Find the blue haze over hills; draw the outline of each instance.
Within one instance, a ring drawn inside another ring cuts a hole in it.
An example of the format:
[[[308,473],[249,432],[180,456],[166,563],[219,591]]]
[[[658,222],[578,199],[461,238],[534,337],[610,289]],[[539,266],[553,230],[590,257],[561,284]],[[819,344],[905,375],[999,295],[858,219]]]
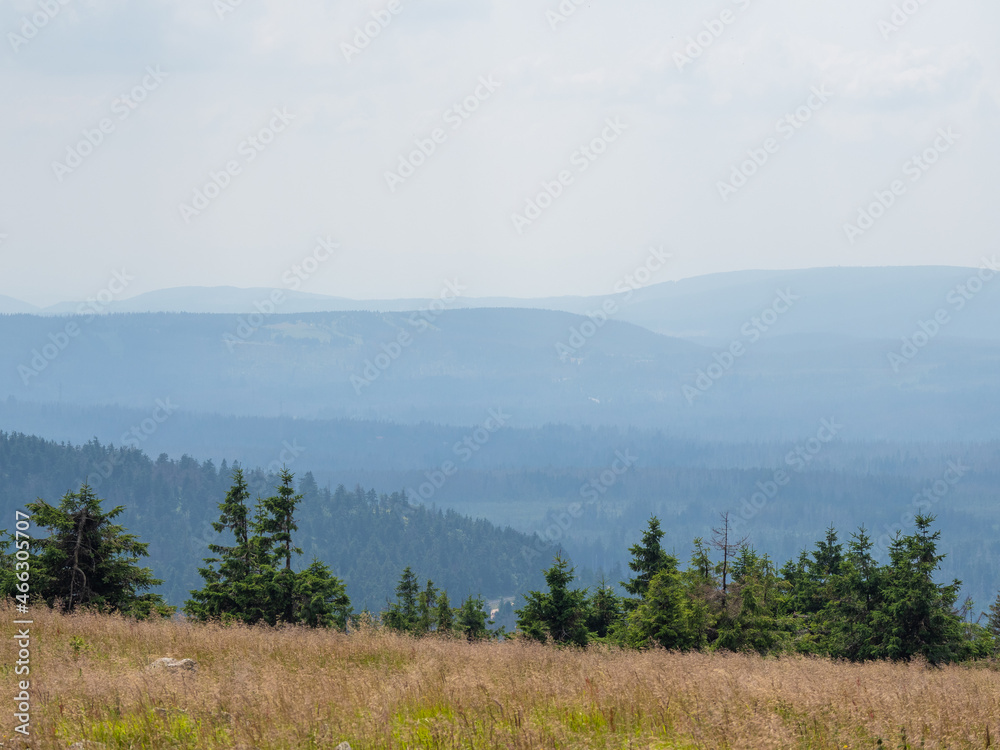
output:
[[[958,484],[932,503],[951,553],[947,573],[963,578],[977,601],[996,593],[1000,548],[1000,285],[991,273],[968,268],[842,268],[728,273],[653,285],[606,297],[355,301],[287,291],[272,313],[266,302],[274,290],[184,287],[112,302],[103,315],[73,315],[80,302],[40,310],[0,298],[0,428],[78,444],[93,439],[159,453],[267,467],[283,460],[296,472],[312,471],[321,485],[360,484],[388,492],[406,488],[411,498],[549,537],[547,544],[566,548],[581,567],[620,566],[650,512],[664,517],[668,543],[684,558],[693,536],[707,536],[720,511],[739,512],[752,541],[780,561],[815,541],[832,522],[846,534],[861,523],[887,533],[916,508],[915,498],[956,460],[968,467]],[[749,512],[747,503],[778,469],[789,472],[793,481]],[[623,472],[607,474],[619,454],[634,457]],[[830,441],[817,440],[824,421],[837,426]],[[458,469],[439,485],[434,481],[447,461]],[[565,520],[576,502],[584,512]]]

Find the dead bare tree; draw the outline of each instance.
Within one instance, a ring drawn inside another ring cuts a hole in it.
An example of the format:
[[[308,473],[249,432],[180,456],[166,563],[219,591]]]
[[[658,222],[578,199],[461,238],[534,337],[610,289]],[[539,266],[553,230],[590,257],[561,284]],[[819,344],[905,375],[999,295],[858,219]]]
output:
[[[711,546],[722,553],[721,571],[722,591],[724,599],[727,593],[729,562],[748,541],[749,536],[745,536],[736,541],[730,541],[731,532],[729,516],[729,511],[720,513],[721,527],[712,529]]]

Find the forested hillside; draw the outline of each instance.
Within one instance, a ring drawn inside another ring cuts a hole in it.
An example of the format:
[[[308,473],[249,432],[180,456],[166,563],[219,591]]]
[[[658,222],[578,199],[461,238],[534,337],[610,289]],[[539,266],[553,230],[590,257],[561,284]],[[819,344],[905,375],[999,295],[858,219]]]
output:
[[[457,600],[470,594],[490,597],[511,596],[538,585],[542,578],[539,564],[523,553],[535,544],[529,536],[451,511],[432,510],[411,504],[402,492],[379,493],[374,490],[318,487],[310,472],[298,477],[297,488],[304,496],[298,515],[298,542],[304,550],[303,565],[318,556],[344,581],[355,608],[380,610],[392,596],[401,571],[408,565],[422,578],[431,578]],[[125,505],[119,522],[150,544],[147,564],[165,583],[159,590],[171,604],[181,604],[200,583],[197,570],[218,536],[211,525],[231,483],[231,467],[224,461],[217,468],[211,460],[200,463],[185,455],[177,461],[161,454],[155,461],[136,448],[109,448],[95,441],[77,447],[29,436],[0,432],[0,511],[5,519],[13,519],[14,510],[39,497],[54,503],[67,492],[77,490],[86,477],[107,506]],[[275,475],[256,470],[246,472],[253,497],[271,495],[277,482]]]
[[[659,334],[602,313],[603,318],[531,309],[452,309],[406,313],[355,312],[257,315],[124,314],[59,317],[0,314],[0,398],[79,406],[114,405],[151,410],[157,399],[169,400],[181,411],[251,416],[374,419],[403,423],[471,424],[483,419],[490,408],[504,407],[518,426],[540,426],[550,422],[664,428],[695,439],[783,439],[805,433],[822,416],[834,414],[867,439],[995,439],[1000,407],[994,375],[1000,345],[996,341],[938,337],[900,365],[887,357],[902,350],[900,339],[875,340],[788,331],[782,326],[812,303],[805,297],[781,317],[768,305],[777,304],[773,293],[758,303],[770,325],[757,316],[733,328],[725,345],[706,346]]]
[[[457,455],[454,447],[474,432],[476,426],[402,425],[371,421],[228,417],[178,412],[153,432],[128,439],[151,454],[193,455],[185,464],[239,460],[249,467],[264,466],[276,470],[286,442],[299,453],[284,453],[300,480],[311,470],[318,485],[408,490],[412,501],[432,473],[451,460],[459,469],[421,503],[549,538],[548,551],[563,547],[589,585],[594,579],[590,572],[601,567],[609,573],[626,562],[626,548],[653,512],[664,520],[667,546],[679,553],[714,523],[718,512],[733,511],[756,547],[781,560],[793,558],[832,525],[851,529],[863,517],[880,546],[875,554],[885,560],[887,537],[896,530],[910,531],[916,510],[933,512],[948,544],[943,570],[964,582],[963,592],[981,603],[990,595],[1000,560],[1000,444],[996,442],[901,443],[857,440],[857,425],[845,422],[832,441],[820,444],[808,437],[790,441],[708,442],[680,438],[661,431],[553,425],[536,428],[505,427],[493,433],[478,451]],[[0,401],[0,425],[82,444],[93,434],[118,445],[123,432],[142,423],[148,412],[110,407],[84,409]],[[94,485],[102,482],[96,461],[82,463],[79,472],[62,479],[61,495],[75,479],[90,476]],[[618,452],[636,458],[624,472],[608,474]],[[789,480],[761,499],[758,483],[767,486],[781,470]],[[229,477],[217,481],[209,505],[220,501]],[[959,465],[961,476],[949,472],[949,464]]]

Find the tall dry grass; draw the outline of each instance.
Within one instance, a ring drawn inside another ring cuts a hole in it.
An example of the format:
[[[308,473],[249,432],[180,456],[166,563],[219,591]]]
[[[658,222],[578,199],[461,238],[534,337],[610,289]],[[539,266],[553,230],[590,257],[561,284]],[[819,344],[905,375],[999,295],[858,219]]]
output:
[[[471,644],[455,640],[413,639],[371,629],[350,635],[296,628],[274,630],[167,622],[142,623],[91,614],[65,616],[36,607],[32,629],[33,747],[62,748],[82,739],[122,748],[328,748],[347,740],[353,748],[821,748],[904,747],[982,748],[1000,744],[1000,673],[996,669],[889,664],[852,665],[807,658],[763,659],[749,656],[617,651],[612,649],[562,650],[524,643]],[[14,611],[0,606],[5,653],[0,688],[7,709],[17,688],[11,664]],[[194,658],[200,666],[195,674],[149,671],[146,665],[161,656]],[[9,748],[12,735],[12,710],[4,710],[1,736]]]

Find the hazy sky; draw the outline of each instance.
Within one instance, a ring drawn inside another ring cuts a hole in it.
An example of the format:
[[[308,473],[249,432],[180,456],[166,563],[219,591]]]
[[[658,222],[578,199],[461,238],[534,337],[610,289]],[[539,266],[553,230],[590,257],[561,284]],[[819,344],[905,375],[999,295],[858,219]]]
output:
[[[976,264],[996,250],[1000,159],[1000,7],[992,0],[716,0],[708,3],[653,0],[339,0],[4,0],[0,5],[2,114],[0,118],[0,292],[40,305],[96,294],[125,268],[121,296],[180,285],[283,286],[289,269],[314,253],[318,237],[331,237],[341,248],[302,283],[301,290],[362,298],[437,296],[445,279],[459,279],[470,296],[604,293],[649,257],[649,245],[663,246],[673,257],[655,281],[726,270],[844,265]],[[876,201],[876,220],[858,234],[859,210]],[[547,190],[538,213],[525,203]]]

